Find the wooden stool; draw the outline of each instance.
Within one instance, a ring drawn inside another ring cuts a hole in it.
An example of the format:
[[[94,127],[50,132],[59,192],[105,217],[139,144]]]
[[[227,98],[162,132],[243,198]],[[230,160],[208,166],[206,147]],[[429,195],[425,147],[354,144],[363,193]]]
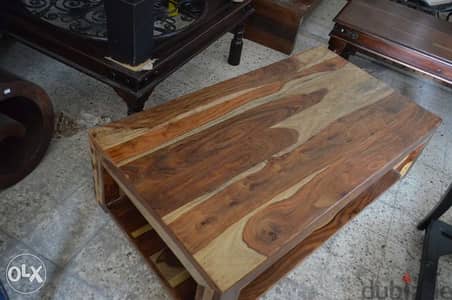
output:
[[[408,171],[440,122],[438,118],[332,52],[323,48],[317,48],[294,56],[277,63],[201,90],[123,120],[92,130],[90,134],[97,200],[111,215],[177,299],[254,299],[264,292]]]
[[[54,115],[51,103],[46,93],[39,87],[32,83],[23,80],[3,71],[0,71],[0,189],[13,185],[30,173],[42,159],[49,145],[52,136]]]

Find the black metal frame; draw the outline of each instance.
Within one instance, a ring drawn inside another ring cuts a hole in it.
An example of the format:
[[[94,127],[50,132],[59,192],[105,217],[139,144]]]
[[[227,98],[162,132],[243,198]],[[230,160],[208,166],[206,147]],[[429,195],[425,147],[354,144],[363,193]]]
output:
[[[440,257],[452,254],[452,226],[439,220],[440,217],[452,207],[452,183],[438,204],[418,226],[418,230],[426,230],[419,278],[416,296],[416,300],[430,300],[434,299],[436,284],[438,264]]]

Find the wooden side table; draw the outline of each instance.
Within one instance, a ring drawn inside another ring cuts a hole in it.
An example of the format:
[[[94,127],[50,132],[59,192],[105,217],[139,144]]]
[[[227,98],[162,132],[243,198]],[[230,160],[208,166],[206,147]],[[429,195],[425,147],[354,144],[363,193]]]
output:
[[[316,48],[271,65],[179,98],[171,102],[108,125],[90,131],[97,201],[116,221],[177,299],[254,299],[264,292],[408,171],[439,123],[440,119],[327,49]]]

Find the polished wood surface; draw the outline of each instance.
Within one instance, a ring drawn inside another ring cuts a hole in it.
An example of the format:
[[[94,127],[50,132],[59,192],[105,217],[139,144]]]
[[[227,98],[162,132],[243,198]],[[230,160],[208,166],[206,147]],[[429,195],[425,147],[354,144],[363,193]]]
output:
[[[274,277],[265,283],[260,275],[283,259],[284,273],[292,265],[288,260],[288,253],[311,238],[318,240],[316,247],[361,209],[360,205],[391,182],[387,177],[399,176],[407,169],[440,122],[438,118],[327,49],[316,48],[255,71],[179,98],[171,102],[117,122],[90,131],[98,201],[109,211],[112,180],[160,237],[199,286],[197,297],[201,299],[237,299],[243,288],[261,282],[250,290],[257,291],[275,281]],[[296,262],[307,255],[309,246],[297,256]],[[177,277],[184,272],[171,270],[172,278]]]
[[[349,2],[343,10],[335,18],[336,25],[331,34],[330,49],[345,56],[357,51],[362,51],[386,59],[414,70],[431,76],[448,84],[452,84],[452,24],[422,12],[388,0],[355,0]]]
[[[438,19],[421,11],[409,8],[403,5],[387,0],[354,0],[349,3],[347,7],[336,17],[335,21],[377,36],[412,49],[434,56],[439,59],[452,63],[452,25],[448,22]]]
[[[240,300],[255,300],[267,290],[269,286],[272,286],[295,267],[304,259],[315,250],[366,207],[400,178],[400,174],[391,170],[376,183],[369,188],[337,214],[331,222],[327,225],[314,231],[311,235],[294,248],[243,289],[240,294]]]
[[[247,20],[245,33],[247,38],[261,44],[284,53],[289,54],[293,51],[295,44],[298,31],[300,24],[305,16],[321,1],[318,0],[254,0],[253,5],[256,10],[254,14]]]

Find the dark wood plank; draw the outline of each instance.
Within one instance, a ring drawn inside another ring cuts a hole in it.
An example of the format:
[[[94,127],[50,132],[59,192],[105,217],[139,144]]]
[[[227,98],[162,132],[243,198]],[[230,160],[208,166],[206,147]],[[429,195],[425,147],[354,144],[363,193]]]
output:
[[[358,30],[383,38],[394,43],[399,44],[445,61],[452,64],[452,26],[450,23],[437,19],[433,16],[424,13],[420,11],[408,8],[406,6],[387,0],[359,0],[357,1],[351,1],[349,5],[336,17],[335,22],[347,25]]]
[[[257,107],[190,137],[181,142],[162,149],[128,164],[121,168],[125,175],[137,179],[133,183],[142,195],[151,195],[148,202],[159,215],[164,216],[196,198],[216,189],[227,181],[262,161],[266,160],[296,142],[298,132],[288,129],[271,127],[295,114],[316,104],[325,96],[327,90],[319,90],[307,95],[294,95],[276,102],[271,102]],[[225,166],[220,172],[208,172],[209,168],[221,165]]]
[[[311,175],[316,175],[293,196],[276,204],[265,207],[248,222],[244,232],[244,240],[249,247],[266,256],[270,256],[298,233],[305,232],[307,236],[317,225],[325,223],[319,218],[331,218],[324,213],[332,211],[334,204],[339,209],[348,202],[347,197],[361,185],[367,186],[366,180],[383,168],[399,153],[403,154],[405,145],[416,141],[427,133],[426,131],[414,132],[412,128],[422,128],[423,122],[428,122],[430,114],[422,111],[414,104],[396,94],[336,121],[307,142],[287,155],[271,159],[263,169],[232,184],[192,210],[182,215],[169,226],[192,254],[198,252],[228,228],[256,209],[263,206],[278,195]],[[366,118],[366,127],[362,126],[361,121]],[[428,127],[433,126],[436,121],[432,119]],[[272,220],[273,214],[277,215],[277,220]],[[261,223],[253,225],[253,219]]]
[[[385,59],[413,70],[432,77],[447,84],[452,84],[452,25],[427,14],[387,0],[376,1],[372,0],[350,1],[335,19],[336,25],[331,34],[330,49],[346,57],[357,50],[381,59]]]

